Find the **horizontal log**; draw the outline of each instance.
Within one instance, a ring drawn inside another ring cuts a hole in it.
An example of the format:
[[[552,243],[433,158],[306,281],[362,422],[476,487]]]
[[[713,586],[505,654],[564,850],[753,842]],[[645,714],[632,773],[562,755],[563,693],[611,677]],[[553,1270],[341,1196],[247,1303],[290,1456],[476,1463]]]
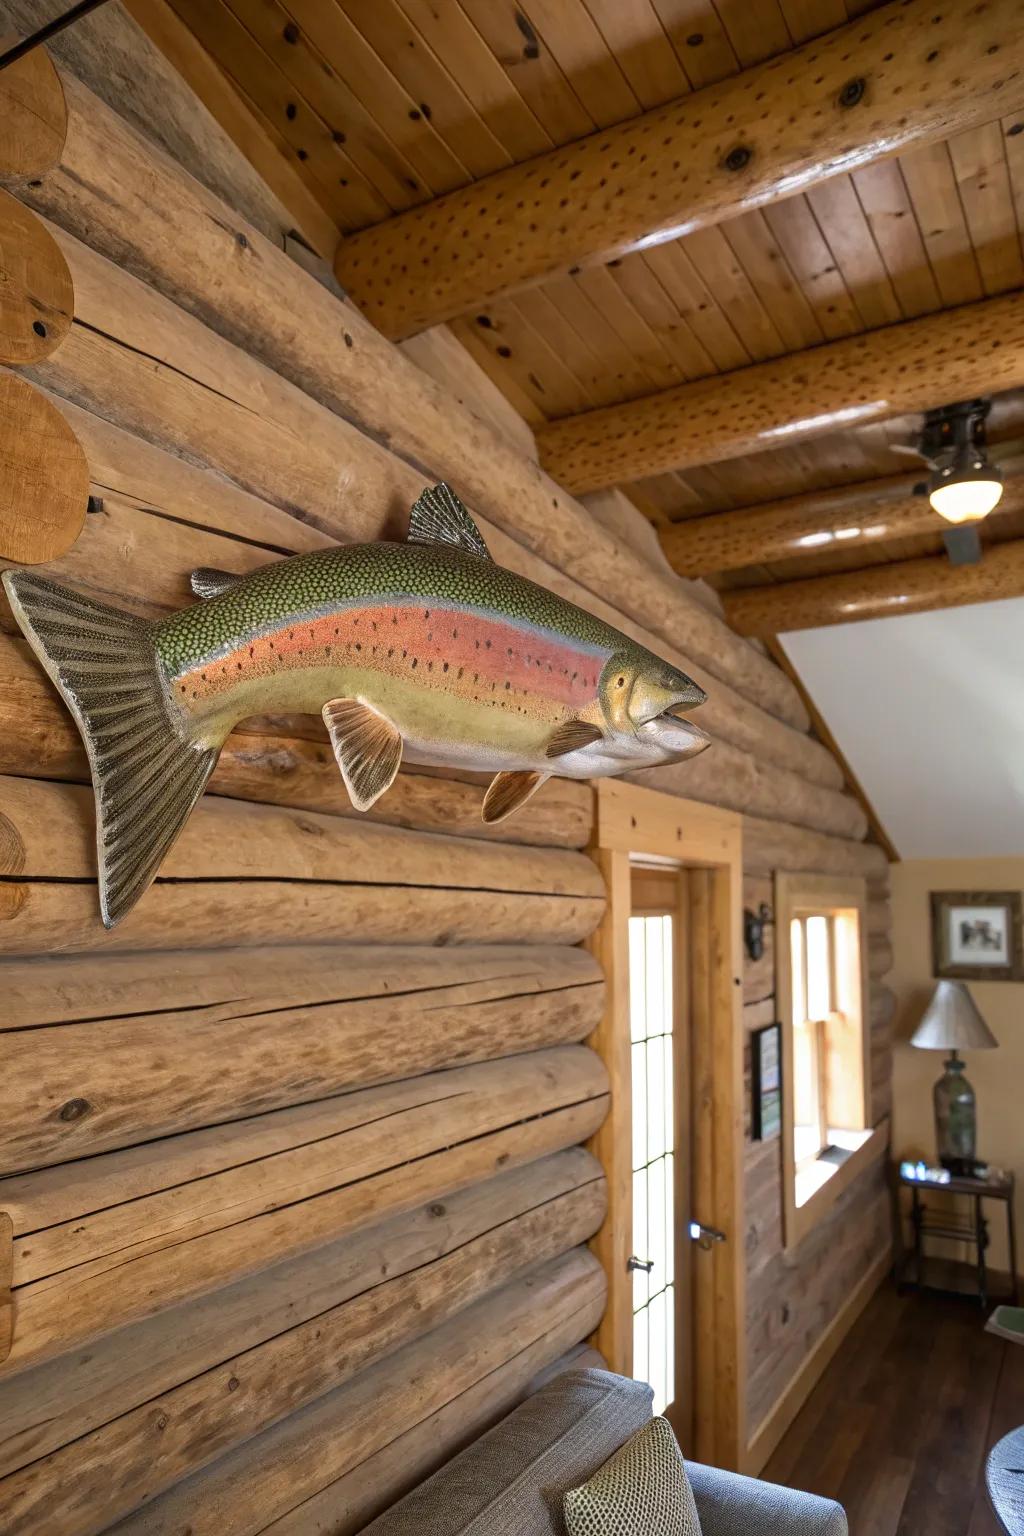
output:
[[[332,1536],[353,1536],[434,1473],[468,1444],[494,1426],[549,1381],[571,1370],[608,1369],[604,1357],[595,1349],[581,1343],[526,1381],[523,1364],[511,1360],[452,1402],[430,1414],[355,1468],[264,1528],[263,1536],[305,1536],[312,1530],[332,1532]]]
[[[68,115],[62,86],[56,70],[45,49],[37,47],[0,72],[0,164],[6,177],[16,182],[42,177],[57,165],[64,151],[68,122]],[[12,41],[8,33],[5,42]]]
[[[56,560],[72,546],[85,522],[89,485],[88,468],[83,450],[64,418],[47,397],[20,376],[0,371],[0,459],[4,470],[0,483],[0,562],[34,564]]]
[[[583,1140],[599,1126],[607,1106],[607,1076],[598,1058],[583,1047],[569,1046],[374,1087],[218,1127],[0,1181],[0,1207],[9,1211],[15,1228],[14,1339],[0,1379],[217,1288],[383,1218]]]
[[[49,231],[38,218],[8,193],[0,190],[0,269],[3,285],[0,289],[0,362],[20,366],[43,358],[58,347],[70,328],[74,305],[73,287],[65,259]]]
[[[740,456],[964,399],[1019,387],[1024,383],[1024,310],[1018,295],[1010,294],[954,308],[672,388],[633,401],[589,411],[542,426],[536,434],[543,464],[556,479],[578,494],[661,473]]]
[[[976,564],[952,565],[944,555],[891,563],[870,568],[761,587],[744,588],[722,594],[730,621],[743,633],[765,637],[798,630],[1019,597],[1024,595],[1024,538],[986,546]]]
[[[404,769],[385,796],[367,813],[372,822],[506,842],[582,849],[589,840],[593,819],[593,794],[586,784],[555,777],[509,821],[487,825],[480,818],[485,781],[473,782]],[[208,787],[211,793],[231,798],[362,819],[353,808],[319,717],[305,717],[317,740],[270,734],[262,729],[232,732]],[[90,780],[84,746],[72,719],[25,641],[0,634],[0,774],[86,783]]]
[[[401,336],[486,305],[488,300],[588,263],[597,263],[695,231],[838,174],[989,120],[1018,107],[1022,50],[1017,44],[1015,0],[997,0],[967,33],[955,9],[938,15],[929,0],[904,0],[881,8],[797,49],[646,113],[499,172],[342,239],[336,258],[337,277],[372,321],[389,336]]]
[[[604,1276],[595,1258],[582,1248],[547,1264],[502,1289],[360,1375],[303,1412],[253,1440],[113,1527],[110,1536],[179,1536],[187,1528],[193,1536],[256,1536],[274,1521],[285,1517],[446,1404],[459,1414],[458,1434],[467,1441],[478,1430],[479,1397],[474,1393],[494,1372],[517,1362],[521,1386],[594,1329],[607,1294]]]
[[[65,958],[0,962],[0,990],[4,995],[3,1073],[0,1077],[0,1167],[10,1170],[51,1164],[433,1070],[584,1040],[600,1020],[604,987],[597,963],[582,950],[531,945],[486,949],[437,950],[412,947],[358,949],[324,946],[293,949]]]
[[[368,1274],[379,1276],[382,1250],[389,1249],[389,1273],[406,1273],[467,1241],[480,1231],[478,1215],[490,1192],[498,1221],[522,1207],[522,1193],[542,1180],[553,1196],[589,1182],[593,1164],[581,1149],[570,1148],[543,1159],[394,1216],[385,1213],[372,1225],[280,1262],[231,1285],[191,1298],[185,1307],[169,1309],[0,1382],[0,1477],[5,1477],[182,1384],[224,1363],[225,1356],[251,1350],[364,1291]]]
[[[0,953],[21,954],[97,948],[146,949],[235,947],[240,944],[354,939],[361,943],[579,942],[595,928],[604,906],[604,887],[594,864],[583,854],[449,837],[207,797],[200,802],[142,902],[112,934],[101,928],[96,901],[93,792],[83,787],[8,777],[0,782],[0,873],[10,877],[0,888]]]
[[[772,874],[777,870],[864,875],[877,891],[887,885],[889,867],[885,852],[877,845],[838,838],[762,818],[744,816],[743,821],[743,859],[745,872],[754,875]]]
[[[435,1252],[411,1256],[407,1229],[392,1222],[378,1237],[371,1254],[363,1244],[364,1269],[348,1295],[304,1322],[232,1356],[161,1395],[159,1417],[148,1402],[0,1481],[9,1536],[27,1536],[44,1528],[50,1536],[89,1536],[223,1454],[355,1377],[358,1372],[449,1320],[476,1301],[587,1240],[603,1217],[606,1203],[600,1164],[578,1148],[566,1164],[552,1158],[489,1182],[461,1197],[453,1222],[444,1208],[434,1204]]]
[[[657,790],[685,796],[736,811],[758,815],[858,840],[866,835],[869,823],[860,803],[849,794],[808,782],[791,772],[738,751],[729,742],[717,742],[711,750],[689,763],[667,765],[628,775],[629,781]]]
[[[925,496],[912,494],[913,480],[904,476],[838,488],[833,495],[814,492],[731,511],[684,520],[660,529],[661,545],[672,567],[682,576],[693,577],[842,549],[844,553],[866,546],[881,547],[894,540],[939,533],[946,525]],[[1024,511],[1024,477],[1009,479],[998,509],[999,515]],[[886,495],[881,487],[893,487]]]
[[[209,193],[70,76],[63,76],[71,123],[61,166],[18,195],[261,360],[337,415],[328,465],[346,464],[345,500],[339,505],[337,477],[326,479],[321,499],[333,520],[359,521],[364,462],[373,457],[371,514],[379,528],[390,515],[401,529],[412,498],[407,491],[389,506],[390,492],[403,480],[390,455],[406,460],[418,488],[425,479],[446,479],[470,505],[521,545],[567,573],[592,595],[605,599],[765,709],[806,730],[807,716],[792,683],[762,656],[739,643],[727,626],[613,537],[508,440],[426,375],[364,319]],[[284,455],[283,504],[311,511],[304,457],[295,455],[294,443],[313,453],[321,433],[298,429],[280,446],[268,424],[259,429],[271,457]],[[181,331],[177,353],[186,376],[201,366],[210,346]],[[197,420],[181,452],[210,458],[209,436]],[[235,477],[246,485],[246,461],[258,458],[262,444],[248,442]],[[381,447],[375,457],[342,428],[348,422]],[[168,226],[191,230],[187,245],[165,238]],[[253,437],[254,422],[240,419],[240,445]],[[256,414],[265,415],[275,396],[271,389]],[[150,356],[168,359],[161,345],[148,345]]]

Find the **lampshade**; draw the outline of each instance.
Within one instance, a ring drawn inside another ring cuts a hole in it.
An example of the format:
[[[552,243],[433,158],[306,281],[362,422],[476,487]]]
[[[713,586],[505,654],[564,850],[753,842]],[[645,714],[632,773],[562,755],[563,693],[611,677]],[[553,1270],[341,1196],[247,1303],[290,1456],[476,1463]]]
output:
[[[915,1047],[932,1049],[971,1050],[997,1047],[998,1043],[980,1014],[965,984],[958,981],[940,980],[910,1043]]]

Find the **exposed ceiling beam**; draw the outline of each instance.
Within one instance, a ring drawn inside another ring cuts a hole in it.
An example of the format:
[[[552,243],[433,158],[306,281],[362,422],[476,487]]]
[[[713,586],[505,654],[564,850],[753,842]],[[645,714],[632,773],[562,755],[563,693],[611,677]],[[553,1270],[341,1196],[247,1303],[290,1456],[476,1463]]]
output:
[[[944,531],[949,525],[933,510],[926,495],[913,495],[913,485],[927,478],[928,470],[923,463],[917,475],[890,477],[756,505],[681,521],[660,529],[661,544],[668,561],[679,575],[691,578],[840,549],[847,551],[864,545],[881,546],[893,540]],[[1024,479],[1019,475],[1007,481],[997,514],[1024,512]],[[1024,467],[1020,460],[1012,460],[995,452],[991,457],[1005,469]]]
[[[844,623],[1024,596],[1024,538],[989,546],[977,564],[953,566],[944,555],[895,563],[834,575],[730,591],[722,594],[727,619],[739,633],[764,639],[782,633]]]
[[[725,374],[698,380],[617,405],[596,409],[549,423],[536,432],[543,465],[558,482],[578,494],[674,470],[750,454],[861,425],[1024,384],[1024,295],[1013,293],[838,340]]]
[[[336,262],[337,277],[377,327],[395,339],[486,304],[489,300],[567,270],[676,237],[915,145],[938,139],[1019,108],[1024,49],[1018,0],[937,6],[934,0],[893,0],[890,4],[792,52],[613,127],[505,170],[341,241]]]

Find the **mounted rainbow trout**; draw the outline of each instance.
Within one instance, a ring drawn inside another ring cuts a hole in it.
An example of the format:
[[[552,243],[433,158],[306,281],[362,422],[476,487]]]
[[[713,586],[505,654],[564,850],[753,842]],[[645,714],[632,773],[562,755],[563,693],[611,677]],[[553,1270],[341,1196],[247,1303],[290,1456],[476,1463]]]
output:
[[[207,783],[224,741],[237,722],[259,713],[322,713],[353,807],[364,812],[390,787],[402,762],[494,772],[482,804],[485,823],[511,815],[553,773],[584,780],[690,757],[710,744],[706,732],[679,717],[707,697],[695,682],[616,630],[546,590],[494,564],[473,519],[443,483],[423,493],[412,508],[408,542],[341,546],[281,560],[242,578],[210,569],[192,573],[192,591],[205,600],[157,623],[140,620],[25,570],[5,572],[3,580],[18,623],[76,719],[88,753],[96,797],[100,904],[105,926],[117,924],[144,893]]]

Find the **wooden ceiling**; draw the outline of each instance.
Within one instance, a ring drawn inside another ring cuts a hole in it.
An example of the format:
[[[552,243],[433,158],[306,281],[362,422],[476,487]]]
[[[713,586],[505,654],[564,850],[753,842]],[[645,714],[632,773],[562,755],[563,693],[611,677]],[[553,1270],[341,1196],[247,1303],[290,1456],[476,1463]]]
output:
[[[750,68],[875,9],[859,0],[446,0],[170,0],[345,235]],[[451,321],[453,332],[521,415],[534,426],[1024,287],[1024,84],[1019,111],[858,169],[681,238],[554,278]],[[914,470],[899,448],[914,439],[920,420],[906,416],[776,449],[634,481],[622,487],[657,526]],[[725,588],[897,561],[942,550],[942,522],[911,538],[833,549],[710,576]],[[992,441],[1024,440],[1024,389],[996,398],[989,427]],[[997,541],[1024,535],[1024,511],[1011,510],[989,518],[983,537]],[[969,28],[974,8],[954,0]]]

